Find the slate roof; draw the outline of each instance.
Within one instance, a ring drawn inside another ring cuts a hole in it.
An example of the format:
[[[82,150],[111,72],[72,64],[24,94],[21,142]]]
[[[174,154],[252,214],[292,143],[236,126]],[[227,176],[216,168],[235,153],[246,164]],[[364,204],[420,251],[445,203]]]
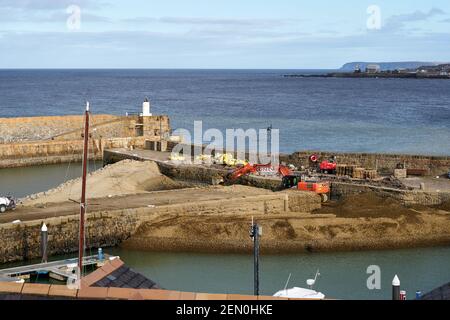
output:
[[[435,289],[428,293],[423,295],[420,300],[450,300],[450,283],[447,283],[447,284]]]
[[[123,265],[117,269],[110,274],[99,280],[91,285],[94,287],[110,287],[121,288],[144,289],[161,289],[156,283],[130,268],[125,265]]]

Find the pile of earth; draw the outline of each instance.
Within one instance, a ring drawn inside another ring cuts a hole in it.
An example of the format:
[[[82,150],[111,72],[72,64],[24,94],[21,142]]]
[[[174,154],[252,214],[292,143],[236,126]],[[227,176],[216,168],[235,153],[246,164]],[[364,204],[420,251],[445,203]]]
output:
[[[444,202],[440,205],[437,206],[437,208],[441,210],[448,211],[450,212],[450,201],[445,201],[447,202]]]
[[[179,189],[193,186],[184,182],[176,181],[160,173],[158,166],[155,162],[148,161],[144,162],[129,160],[125,160],[105,167],[89,174],[87,181],[87,188],[88,198],[100,198],[150,192],[155,191]],[[35,205],[39,204],[63,202],[69,200],[79,201],[81,193],[81,178],[77,179],[68,181],[51,190],[37,194],[29,196],[22,200],[24,205]]]
[[[407,207],[397,200],[390,197],[383,197],[373,192],[368,192],[360,194],[348,195],[342,198],[338,201],[333,201],[326,204],[320,209],[313,212],[316,214],[334,214],[338,217],[349,218],[383,218],[381,217],[390,218],[396,218],[404,216],[414,219],[415,216],[419,214],[416,210]]]

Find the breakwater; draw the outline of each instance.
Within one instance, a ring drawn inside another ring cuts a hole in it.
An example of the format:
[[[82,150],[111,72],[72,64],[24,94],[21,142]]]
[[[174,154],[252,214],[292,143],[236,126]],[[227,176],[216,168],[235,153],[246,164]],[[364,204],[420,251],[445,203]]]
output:
[[[441,175],[447,173],[450,169],[450,156],[439,156],[419,155],[397,154],[369,153],[350,153],[334,152],[312,151],[301,151],[288,155],[283,154],[279,156],[282,162],[291,163],[298,167],[304,166],[307,167],[311,164],[309,159],[312,154],[316,154],[320,161],[328,159],[336,155],[338,164],[355,165],[369,169],[374,169],[383,174],[392,174],[399,164],[403,165],[407,168],[424,170],[429,175]]]
[[[339,153],[303,151],[288,155],[281,155],[280,160],[286,163],[293,164],[299,167],[304,166],[309,168],[310,154],[317,154],[319,158],[324,160],[336,154],[339,161],[344,161],[349,164],[364,165],[369,168],[373,165],[386,174],[392,174],[398,163],[405,164],[410,168],[427,168],[428,172],[447,172],[448,157],[438,157],[403,155],[370,154]],[[198,165],[174,164],[154,159],[154,152],[147,155],[145,151],[137,153],[132,151],[116,149],[117,150],[104,150],[104,163],[109,164],[128,159],[143,161],[147,160],[156,161],[162,173],[175,179],[213,184],[228,173],[227,169]],[[402,190],[395,188],[378,186],[367,183],[350,183],[334,181],[331,184],[331,196],[335,199],[346,195],[370,192],[374,192],[384,197],[390,197],[397,200],[406,205],[422,205],[429,206],[440,205],[449,201],[450,192],[446,191]],[[240,177],[239,184],[276,191],[281,189],[281,179],[251,176]]]
[[[279,158],[281,163],[292,164],[299,168],[303,166],[307,168],[311,165],[310,158],[312,154],[317,155],[318,161],[329,160],[332,156],[336,156],[338,164],[354,165],[368,169],[372,169],[376,170],[381,174],[393,174],[398,165],[402,165],[409,169],[417,169],[422,170],[428,175],[443,175],[450,171],[450,156],[438,156],[426,155],[404,154],[373,153],[339,152],[327,151],[302,150],[289,154],[281,153]],[[191,148],[191,154],[203,152],[208,147],[205,145],[186,145],[186,148]],[[167,145],[167,151],[171,151],[175,144],[172,143]],[[222,150],[213,150],[213,155],[217,152],[222,153],[226,152]],[[234,152],[233,155],[236,157],[238,153]],[[250,155],[246,154],[247,160]]]
[[[308,212],[320,208],[320,198],[307,193],[295,192],[282,193],[241,197],[232,197],[228,199],[202,201],[198,200],[184,203],[163,205],[150,208],[148,207],[92,212],[86,215],[86,246],[88,250],[94,248],[115,246],[130,238],[143,224],[152,225],[173,220],[181,216],[223,217],[237,215],[246,215],[248,220],[252,215],[257,216],[275,214],[286,210],[299,212]],[[16,224],[8,223],[0,224],[0,263],[27,260],[40,257],[40,229],[43,223],[47,224],[49,235],[49,255],[55,255],[76,252],[78,248],[79,215],[74,215],[20,222]],[[172,195],[176,197],[176,193]]]
[[[0,168],[10,168],[49,164],[56,164],[70,162],[78,162],[82,160],[83,144],[83,140],[65,140],[61,141],[46,141],[0,144]],[[146,138],[140,137],[132,137],[128,138],[118,138],[96,139],[91,139],[89,146],[89,160],[102,160],[103,156],[103,150],[110,148],[139,148],[144,146]]]
[[[0,169],[4,168],[61,163],[81,160],[83,145],[82,135],[84,123],[84,116],[54,116],[50,117],[4,118],[0,118]],[[145,140],[154,141],[159,140],[171,131],[169,116],[126,116],[104,115],[92,115],[90,129],[90,159],[101,160],[103,156],[103,149],[108,148],[122,147],[129,148],[144,148]]]

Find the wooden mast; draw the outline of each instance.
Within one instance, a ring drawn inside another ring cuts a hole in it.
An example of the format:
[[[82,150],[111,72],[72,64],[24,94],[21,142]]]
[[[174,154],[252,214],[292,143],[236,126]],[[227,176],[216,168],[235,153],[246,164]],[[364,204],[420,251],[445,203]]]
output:
[[[85,119],[84,142],[83,160],[82,179],[82,189],[80,205],[80,212],[79,235],[79,254],[78,265],[81,278],[83,271],[83,257],[84,251],[85,229],[85,223],[86,201],[86,182],[87,174],[88,152],[89,128],[89,102],[86,103]]]

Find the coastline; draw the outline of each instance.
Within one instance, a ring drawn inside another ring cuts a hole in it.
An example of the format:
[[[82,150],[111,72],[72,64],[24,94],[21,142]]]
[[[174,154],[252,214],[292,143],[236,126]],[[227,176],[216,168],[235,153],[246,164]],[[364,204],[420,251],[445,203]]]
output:
[[[397,74],[393,73],[365,73],[343,72],[335,72],[337,73],[319,74],[290,74],[282,75],[286,78],[341,78],[364,79],[405,79],[428,80],[450,80],[450,75],[422,75],[414,73],[413,74],[409,73],[401,73]]]

